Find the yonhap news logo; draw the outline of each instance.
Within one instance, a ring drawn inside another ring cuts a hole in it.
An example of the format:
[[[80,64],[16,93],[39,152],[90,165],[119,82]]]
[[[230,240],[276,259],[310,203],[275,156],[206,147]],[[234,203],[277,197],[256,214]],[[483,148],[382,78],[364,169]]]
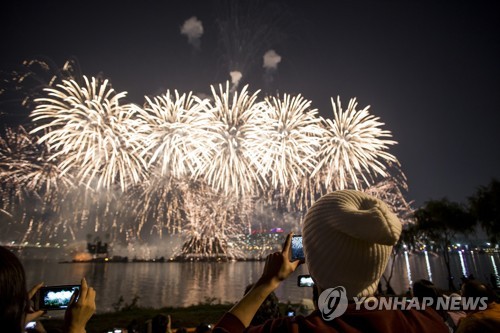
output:
[[[450,311],[485,310],[488,305],[488,297],[452,297],[444,296],[436,298],[424,297],[421,299],[414,297],[372,297],[352,297],[352,310],[357,311],[361,310],[365,311],[390,310],[399,310],[403,311],[416,310],[424,310],[428,307],[432,307],[436,310]],[[346,312],[348,305],[347,293],[345,287],[341,286],[332,288],[328,288],[321,293],[318,300],[318,307],[324,320],[329,321],[341,316]]]
[[[318,302],[318,306],[322,316],[325,321],[330,321],[344,314],[347,308],[348,304],[348,300],[346,294],[346,289],[342,286],[338,286],[336,287],[327,289],[322,292],[319,297]]]

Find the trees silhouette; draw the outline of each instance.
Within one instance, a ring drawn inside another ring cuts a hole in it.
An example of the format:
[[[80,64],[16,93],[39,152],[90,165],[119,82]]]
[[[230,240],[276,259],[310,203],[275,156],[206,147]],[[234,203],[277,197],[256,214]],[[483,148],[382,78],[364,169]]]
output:
[[[474,195],[468,198],[471,213],[486,232],[492,243],[497,243],[500,239],[500,182],[493,178],[488,185],[479,187]]]
[[[452,202],[445,198],[438,200],[432,200],[427,202],[415,212],[416,228],[427,236],[430,241],[432,241],[442,254],[444,259],[448,275],[449,290],[456,290],[453,281],[450,265],[450,248],[452,239],[459,233],[464,234],[473,230],[476,223],[476,220],[467,207],[458,203]]]

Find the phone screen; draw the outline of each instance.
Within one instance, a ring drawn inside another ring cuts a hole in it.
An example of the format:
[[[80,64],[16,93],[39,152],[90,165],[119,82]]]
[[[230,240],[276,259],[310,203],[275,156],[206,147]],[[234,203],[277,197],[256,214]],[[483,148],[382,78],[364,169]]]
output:
[[[27,323],[25,327],[26,330],[31,329],[35,329],[36,327],[36,321],[31,321]]]
[[[300,260],[304,261],[305,260],[302,243],[302,236],[300,235],[295,235],[292,237],[291,252],[291,261]]]
[[[310,287],[314,286],[314,282],[311,276],[309,275],[299,275],[298,278],[298,286],[301,287]]]
[[[39,295],[39,304],[38,308],[42,310],[55,310],[66,309],[68,306],[72,296],[75,291],[80,289],[80,285],[65,285],[63,286],[54,286],[44,287],[40,288]]]

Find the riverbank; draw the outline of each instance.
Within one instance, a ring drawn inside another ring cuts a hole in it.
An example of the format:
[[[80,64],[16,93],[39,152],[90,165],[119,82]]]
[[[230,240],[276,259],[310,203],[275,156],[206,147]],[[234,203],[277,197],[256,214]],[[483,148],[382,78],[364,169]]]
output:
[[[106,313],[95,314],[88,323],[86,329],[86,333],[101,333],[114,332],[114,329],[126,329],[133,322],[137,323],[140,333],[151,319],[158,315],[170,315],[172,322],[171,326],[173,332],[182,327],[187,328],[189,332],[194,332],[194,330],[199,324],[204,323],[214,325],[234,304],[212,304],[209,299],[207,303],[186,307],[166,307],[159,309],[137,307],[133,304],[126,304],[118,311]],[[41,320],[44,327],[47,331],[56,330],[60,329],[63,325],[63,320],[61,316],[56,318],[45,318]],[[281,313],[284,315],[289,307],[297,310],[301,309],[299,304],[295,304],[279,303]]]
[[[102,333],[113,332],[113,329],[126,328],[134,321],[142,328],[150,320],[156,316],[162,314],[171,316],[172,324],[172,330],[182,327],[189,328],[194,328],[201,323],[205,323],[214,324],[226,312],[232,307],[232,304],[202,304],[188,307],[167,307],[159,309],[143,308],[127,305],[121,310],[115,312],[95,314],[87,324],[87,333]],[[47,331],[60,329],[63,324],[63,318],[45,318],[40,320]]]

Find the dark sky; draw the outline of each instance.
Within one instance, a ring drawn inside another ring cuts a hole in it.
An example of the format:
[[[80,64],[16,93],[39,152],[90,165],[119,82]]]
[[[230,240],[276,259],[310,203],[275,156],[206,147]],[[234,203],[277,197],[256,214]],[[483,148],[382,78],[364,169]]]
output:
[[[400,161],[409,185],[408,200],[414,200],[417,206],[428,200],[446,197],[454,201],[463,201],[481,185],[487,185],[493,177],[500,178],[500,13],[498,1],[472,0],[383,0],[301,1],[293,0],[279,3],[246,10],[239,20],[260,30],[265,19],[274,21],[273,31],[264,38],[259,38],[247,46],[255,62],[247,61],[248,71],[243,82],[250,84],[250,91],[261,89],[266,92],[301,94],[312,101],[323,117],[333,118],[330,98],[339,95],[346,106],[350,97],[357,97],[360,108],[371,104],[371,112],[384,122],[398,144],[390,150]],[[1,71],[12,69],[26,59],[41,55],[61,66],[70,56],[78,59],[83,74],[91,77],[100,73],[110,79],[116,91],[128,91],[129,100],[142,104],[144,95],[154,95],[169,89],[209,93],[210,84],[221,83],[228,79],[228,52],[220,42],[225,38],[235,41],[230,31],[220,32],[216,23],[227,11],[227,1],[198,0],[150,1],[16,1],[2,2],[0,13]],[[200,47],[197,51],[180,32],[182,23],[193,15],[202,21],[204,29]],[[265,81],[262,61],[263,49],[273,49],[283,57],[271,82]],[[272,14],[277,7],[279,15]]]

